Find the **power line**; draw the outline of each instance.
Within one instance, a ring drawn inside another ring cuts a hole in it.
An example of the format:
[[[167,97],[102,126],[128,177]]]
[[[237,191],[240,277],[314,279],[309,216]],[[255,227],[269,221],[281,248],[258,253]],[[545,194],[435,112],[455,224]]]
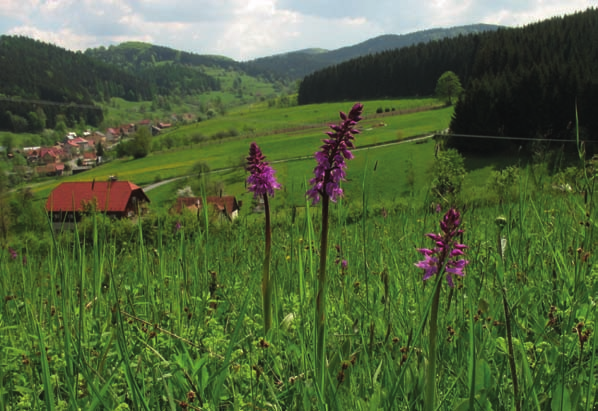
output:
[[[456,137],[471,138],[484,139],[507,140],[517,140],[530,141],[553,142],[572,143],[576,143],[576,140],[555,139],[549,138],[537,138],[521,137],[499,136],[476,135],[464,134],[436,134],[435,137],[439,136],[441,137],[445,136],[450,137]]]

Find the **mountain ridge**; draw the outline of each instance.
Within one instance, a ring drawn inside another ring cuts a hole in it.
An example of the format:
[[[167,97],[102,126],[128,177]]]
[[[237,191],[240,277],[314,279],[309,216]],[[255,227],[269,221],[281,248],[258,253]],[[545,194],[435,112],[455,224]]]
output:
[[[384,51],[406,47],[422,43],[465,35],[497,30],[505,27],[503,26],[478,23],[474,24],[442,28],[434,28],[403,34],[386,34],[374,37],[359,43],[331,50],[325,50],[318,53],[308,52],[312,50],[323,50],[311,48],[267,56],[247,61],[246,64],[269,70],[278,75],[291,74],[291,79],[297,79],[325,67],[341,63],[359,57]]]

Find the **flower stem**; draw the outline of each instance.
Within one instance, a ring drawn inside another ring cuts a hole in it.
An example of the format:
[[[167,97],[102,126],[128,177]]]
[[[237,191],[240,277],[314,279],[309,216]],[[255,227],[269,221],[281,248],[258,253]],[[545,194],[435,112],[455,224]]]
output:
[[[505,316],[506,329],[509,354],[509,365],[511,373],[513,386],[513,390],[515,406],[516,411],[521,411],[521,402],[519,396],[519,390],[517,373],[514,355],[514,350],[512,338],[511,319],[511,313],[508,305],[506,292],[506,288],[503,288],[502,293],[503,305]]]
[[[316,316],[315,320],[316,328],[316,380],[323,398],[324,398],[325,374],[326,366],[325,347],[326,303],[327,282],[326,271],[328,232],[329,197],[326,193],[322,197],[322,223],[320,253],[320,264],[318,276],[318,291],[316,299]]]
[[[426,384],[424,402],[424,410],[429,411],[433,411],[435,407],[436,369],[436,361],[437,331],[438,329],[437,322],[441,285],[444,276],[438,275],[438,278],[436,282],[432,303],[430,317],[429,347],[428,358],[428,365],[426,379]]]
[[[268,195],[265,193],[263,194],[265,213],[265,252],[263,268],[262,287],[264,326],[264,334],[267,334],[271,327],[272,317],[272,304],[271,300],[272,296],[272,286],[270,278],[270,273],[271,243],[271,233],[270,212],[268,199]]]

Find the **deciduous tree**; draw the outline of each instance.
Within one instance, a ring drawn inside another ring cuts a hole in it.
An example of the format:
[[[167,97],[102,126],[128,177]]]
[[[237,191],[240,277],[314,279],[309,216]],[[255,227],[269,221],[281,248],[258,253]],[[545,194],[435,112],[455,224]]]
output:
[[[448,106],[452,105],[453,99],[459,96],[463,90],[461,83],[458,76],[454,72],[450,71],[447,71],[441,75],[437,82],[436,89],[436,93],[437,97],[445,101]]]

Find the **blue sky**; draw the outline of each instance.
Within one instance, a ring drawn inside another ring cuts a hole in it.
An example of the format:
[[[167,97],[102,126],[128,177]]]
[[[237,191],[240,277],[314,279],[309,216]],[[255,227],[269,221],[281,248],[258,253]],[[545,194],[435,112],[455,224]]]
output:
[[[106,46],[132,40],[146,42],[201,54],[217,54],[233,58],[240,61],[312,47],[334,49],[355,44],[382,34],[403,34],[431,28],[483,23],[517,27],[555,16],[560,16],[598,6],[598,0],[403,0],[357,1],[353,0],[92,0],[0,0],[0,34],[23,35],[61,46],[70,50],[84,50],[91,47]]]

